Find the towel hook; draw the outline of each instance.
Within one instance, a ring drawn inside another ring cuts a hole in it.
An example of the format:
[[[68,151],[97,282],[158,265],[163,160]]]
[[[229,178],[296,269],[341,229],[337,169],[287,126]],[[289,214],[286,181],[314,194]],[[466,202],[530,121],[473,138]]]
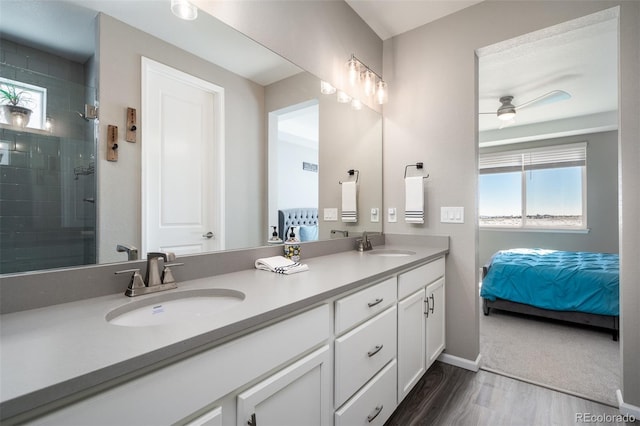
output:
[[[416,167],[418,170],[423,169],[423,162],[417,162],[419,163],[407,165],[405,167],[404,176],[405,180],[407,176],[407,169],[410,167]],[[423,176],[423,179],[425,179],[429,178],[430,175],[428,174],[425,176]]]
[[[359,179],[359,170],[355,169],[351,169],[347,172],[349,176],[353,176],[354,174],[356,175],[356,179],[355,182],[357,183]],[[339,180],[339,184],[341,184],[344,182],[340,181]]]

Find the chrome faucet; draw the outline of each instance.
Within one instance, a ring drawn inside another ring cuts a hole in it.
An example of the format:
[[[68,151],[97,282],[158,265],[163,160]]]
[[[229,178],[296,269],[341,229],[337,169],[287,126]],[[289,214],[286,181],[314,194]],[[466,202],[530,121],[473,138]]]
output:
[[[146,274],[143,280],[139,269],[130,269],[116,272],[116,274],[133,272],[130,282],[125,294],[130,297],[162,291],[177,288],[177,284],[170,268],[176,266],[180,266],[184,263],[169,263],[175,260],[175,254],[170,252],[149,252],[147,256]],[[161,257],[163,261],[163,268],[160,272],[159,265],[159,260]]]
[[[126,252],[128,257],[128,261],[134,260],[138,260],[138,249],[135,247],[131,245],[122,244],[118,244],[116,248],[117,252]]]
[[[357,244],[356,249],[361,252],[366,251],[368,251],[373,249],[371,241],[368,238],[367,232],[363,231],[362,235],[362,239],[358,239],[356,242]]]
[[[333,229],[330,231],[331,235],[335,235],[336,233],[340,233],[344,236],[342,237],[347,237],[349,236],[349,232],[346,230],[337,230]]]

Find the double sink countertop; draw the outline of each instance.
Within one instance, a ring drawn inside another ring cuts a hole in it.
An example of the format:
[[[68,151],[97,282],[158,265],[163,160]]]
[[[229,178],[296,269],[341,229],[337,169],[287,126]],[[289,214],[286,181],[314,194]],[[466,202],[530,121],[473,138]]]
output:
[[[300,260],[309,266],[309,271],[288,275],[253,269],[179,282],[178,289],[130,298],[121,293],[8,314],[0,315],[0,411],[5,419],[148,367],[155,364],[207,348],[286,316],[361,286],[417,266],[442,256],[448,252],[448,246],[430,246],[407,244],[388,244],[374,249],[411,250],[415,255],[387,257],[354,250]],[[121,326],[108,323],[105,316],[116,308],[167,293],[210,288],[232,289],[246,294],[243,301],[219,313],[191,320],[162,325],[141,327]]]

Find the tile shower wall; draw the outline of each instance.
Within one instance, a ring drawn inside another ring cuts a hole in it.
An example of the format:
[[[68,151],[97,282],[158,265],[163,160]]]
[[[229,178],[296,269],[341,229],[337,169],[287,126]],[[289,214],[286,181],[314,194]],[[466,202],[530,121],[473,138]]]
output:
[[[0,76],[47,88],[47,115],[53,119],[53,133],[36,130],[19,130],[3,124],[0,130],[0,273],[8,273],[89,264],[96,262],[95,157],[94,122],[82,119],[77,111],[83,111],[84,104],[95,102],[95,90],[85,85],[85,81],[93,81],[86,70],[91,68],[91,60],[82,64],[45,52],[1,39],[0,44]]]

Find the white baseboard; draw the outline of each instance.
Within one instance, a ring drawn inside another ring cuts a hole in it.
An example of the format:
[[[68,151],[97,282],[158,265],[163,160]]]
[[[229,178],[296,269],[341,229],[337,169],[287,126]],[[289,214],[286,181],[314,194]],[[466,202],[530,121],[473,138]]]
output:
[[[617,389],[616,393],[619,409],[621,414],[635,417],[636,419],[640,419],[640,407],[630,404],[625,403],[623,400],[621,389]]]
[[[462,368],[476,372],[480,369],[482,356],[479,353],[475,361],[451,355],[446,353],[442,353],[437,359],[438,361],[458,367]]]

